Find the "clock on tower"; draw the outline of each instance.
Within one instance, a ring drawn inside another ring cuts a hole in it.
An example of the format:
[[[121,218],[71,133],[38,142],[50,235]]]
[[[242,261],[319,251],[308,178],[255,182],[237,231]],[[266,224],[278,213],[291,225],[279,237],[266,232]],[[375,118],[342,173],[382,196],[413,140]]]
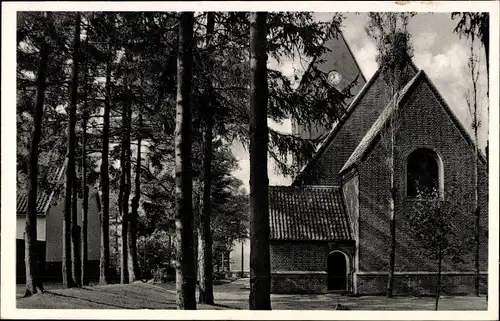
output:
[[[339,71],[333,70],[328,73],[328,81],[331,85],[335,86],[339,85],[342,79],[342,76]]]

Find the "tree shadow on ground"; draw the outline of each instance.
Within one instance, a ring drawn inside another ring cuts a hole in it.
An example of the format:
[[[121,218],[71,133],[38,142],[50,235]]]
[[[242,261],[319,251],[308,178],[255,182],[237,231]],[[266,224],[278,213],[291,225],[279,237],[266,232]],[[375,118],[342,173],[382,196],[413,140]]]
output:
[[[129,289],[127,289],[126,294],[124,293],[116,292],[111,289],[100,288],[97,290],[98,289],[93,289],[89,287],[85,287],[81,289],[92,291],[93,291],[101,293],[105,293],[113,295],[118,297],[123,298],[124,296],[136,299],[145,300],[146,300],[151,303],[155,303],[163,305],[167,305],[168,304],[167,299],[167,297],[165,301],[161,301],[153,300],[149,297],[146,299],[143,293],[134,292]],[[155,291],[164,294],[168,294],[168,292],[159,291]]]
[[[50,294],[55,296],[67,298],[74,299],[78,300],[96,304],[101,305],[117,308],[122,309],[131,309],[130,307],[113,304],[100,302],[87,299],[74,296],[71,296],[62,294],[55,292],[49,291],[45,291],[45,293]]]
[[[238,310],[242,310],[242,309],[237,307],[226,305],[224,304],[216,303],[214,304],[209,306],[211,306],[218,307],[228,309]]]

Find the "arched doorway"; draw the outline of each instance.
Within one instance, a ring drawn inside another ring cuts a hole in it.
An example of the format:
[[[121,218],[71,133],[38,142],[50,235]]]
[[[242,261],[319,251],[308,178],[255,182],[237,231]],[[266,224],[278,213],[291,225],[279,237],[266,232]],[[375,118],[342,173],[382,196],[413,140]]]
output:
[[[328,291],[340,291],[347,290],[347,282],[348,264],[347,257],[344,253],[337,251],[333,251],[328,255],[327,262],[328,284]]]

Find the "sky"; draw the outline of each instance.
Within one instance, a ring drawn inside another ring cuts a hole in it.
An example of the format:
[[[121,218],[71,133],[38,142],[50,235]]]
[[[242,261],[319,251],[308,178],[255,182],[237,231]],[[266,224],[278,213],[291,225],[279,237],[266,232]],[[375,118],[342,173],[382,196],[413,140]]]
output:
[[[466,102],[465,93],[470,86],[470,78],[467,67],[470,51],[470,43],[467,39],[459,37],[453,30],[458,21],[451,19],[451,13],[438,13],[419,13],[410,21],[409,29],[414,50],[413,60],[418,68],[424,70],[463,125],[470,131],[472,119]],[[346,41],[350,47],[366,79],[370,79],[377,70],[377,64],[375,60],[376,48],[374,41],[368,36],[365,29],[369,21],[367,13],[344,13],[344,19],[342,25],[342,31]],[[479,146],[484,149],[486,142],[488,120],[486,106],[486,68],[484,52],[478,45],[475,52],[480,54],[480,71],[483,75],[480,79],[480,114],[482,126],[479,130]],[[249,190],[249,153],[239,143],[235,143],[232,147],[241,167],[232,174],[242,180],[247,190]],[[268,163],[269,179],[270,185],[290,185],[293,177],[284,177],[278,173],[270,159]],[[303,70],[303,64],[293,60],[288,60],[277,66],[286,76],[293,76],[295,71],[300,75]],[[284,132],[291,133],[291,123],[285,120],[281,125],[269,120],[268,125],[273,128]],[[316,19],[322,21],[329,21],[333,13],[316,12]],[[270,61],[270,65],[275,63]]]

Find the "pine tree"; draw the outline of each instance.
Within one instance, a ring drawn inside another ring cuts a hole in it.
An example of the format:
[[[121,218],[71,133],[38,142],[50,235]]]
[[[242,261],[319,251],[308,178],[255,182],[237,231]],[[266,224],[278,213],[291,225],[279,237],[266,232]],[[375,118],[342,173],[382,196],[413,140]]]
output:
[[[214,30],[215,18],[213,12],[207,12],[206,45],[208,52],[207,66],[208,82],[206,90],[206,96],[204,114],[203,151],[203,172],[202,195],[201,218],[199,232],[199,249],[201,249],[199,256],[199,273],[200,277],[199,292],[199,303],[214,304],[213,287],[212,239],[211,230],[211,196],[212,184],[211,180],[212,172],[212,156],[213,150],[212,146],[213,134],[213,110],[212,103],[213,95],[212,84],[210,80],[212,69],[212,62],[213,46],[211,42]]]
[[[141,133],[142,123],[142,113],[139,112],[139,116],[138,127],[139,127],[137,141],[137,152],[135,172],[135,189],[134,196],[131,203],[131,213],[128,232],[129,258],[128,266],[129,272],[129,278],[130,282],[134,282],[139,273],[138,261],[137,256],[137,230],[138,210],[140,201],[141,191],[140,187],[141,173],[141,149],[142,137]]]
[[[128,270],[128,240],[127,236],[129,216],[129,198],[130,190],[129,179],[130,175],[129,168],[128,155],[130,154],[129,117],[129,113],[130,105],[124,101],[122,104],[122,139],[121,146],[120,167],[121,171],[120,176],[119,207],[121,214],[122,225],[121,226],[121,237],[122,241],[121,245],[120,270],[120,283],[129,283]],[[128,84],[126,81],[125,88],[128,94]]]
[[[175,136],[176,182],[176,231],[177,245],[176,254],[177,258],[176,275],[177,301],[178,309],[196,309],[196,300],[195,296],[196,278],[194,274],[194,257],[192,253],[193,237],[192,184],[192,166],[191,162],[192,132],[192,99],[191,94],[192,90],[193,32],[194,14],[190,12],[183,12],[180,14],[178,64],[177,75],[177,112]]]
[[[39,271],[37,240],[37,206],[38,184],[38,167],[39,145],[42,133],[42,128],[43,112],[46,84],[46,77],[49,53],[48,33],[51,26],[51,20],[50,13],[43,13],[46,24],[44,30],[40,49],[38,70],[36,83],[37,91],[37,98],[34,113],[34,129],[31,140],[31,147],[29,152],[28,187],[28,209],[26,218],[25,233],[25,255],[26,277],[26,291],[24,296],[28,296],[37,293],[37,286],[42,293],[44,290]]]
[[[75,158],[77,145],[75,127],[73,127],[73,149],[72,151],[74,160],[71,170],[73,170],[72,193],[71,226],[71,259],[72,265],[71,270],[72,272],[73,284],[77,286],[81,285],[81,246],[80,242],[81,232],[77,217],[78,201],[78,182],[76,160]],[[71,93],[71,104],[70,108],[74,109],[74,126],[76,126],[76,118],[78,99],[78,87],[79,83],[78,78],[80,59],[80,46],[81,14],[77,11],[75,21],[75,32],[74,37],[72,74]]]
[[[270,289],[270,282],[269,223],[268,192],[267,156],[268,142],[267,112],[268,96],[267,73],[266,64],[267,60],[266,43],[266,22],[267,14],[263,12],[251,12],[250,18],[250,134],[250,237],[251,241],[250,260],[250,288],[249,305],[251,310],[271,310]]]
[[[79,286],[81,285],[81,244],[80,240],[81,234],[81,229],[78,223],[77,215],[78,205],[78,179],[76,173],[77,173],[75,165],[75,171],[73,175],[74,179],[73,181],[72,196],[72,207],[71,211],[72,217],[71,221],[72,223],[71,233],[72,245],[71,251],[72,255],[71,262],[72,260],[72,276],[74,285]]]
[[[85,45],[86,54],[85,55],[84,78],[83,108],[82,117],[83,115],[82,124],[82,149],[81,172],[83,196],[82,203],[81,253],[82,253],[81,260],[81,285],[88,285],[88,272],[87,270],[88,266],[88,208],[89,188],[87,184],[87,178],[88,174],[87,165],[87,125],[89,117],[88,92],[88,79],[89,69],[88,65],[89,55],[88,51],[89,45],[89,28],[87,28],[87,35]]]
[[[103,123],[102,142],[101,182],[102,196],[103,207],[102,210],[102,218],[100,224],[101,239],[100,248],[100,273],[99,284],[108,284],[110,281],[110,259],[109,236],[109,227],[110,217],[109,213],[110,205],[109,191],[110,193],[109,172],[109,154],[110,132],[111,93],[112,82],[111,78],[114,53],[112,50],[112,45],[108,44],[106,67],[104,109]],[[112,19],[111,23],[115,23]]]
[[[80,37],[80,13],[75,13],[75,33],[73,47],[73,56],[70,102],[68,109],[67,153],[66,182],[66,187],[62,237],[63,241],[62,267],[63,279],[63,284],[67,287],[71,287],[75,285],[75,280],[73,280],[72,266],[76,259],[72,257],[72,248],[75,244],[75,239],[72,238],[72,224],[77,224],[72,222],[72,201],[75,176],[75,158],[76,136],[75,132],[76,120],[76,114],[78,87],[78,56]]]

